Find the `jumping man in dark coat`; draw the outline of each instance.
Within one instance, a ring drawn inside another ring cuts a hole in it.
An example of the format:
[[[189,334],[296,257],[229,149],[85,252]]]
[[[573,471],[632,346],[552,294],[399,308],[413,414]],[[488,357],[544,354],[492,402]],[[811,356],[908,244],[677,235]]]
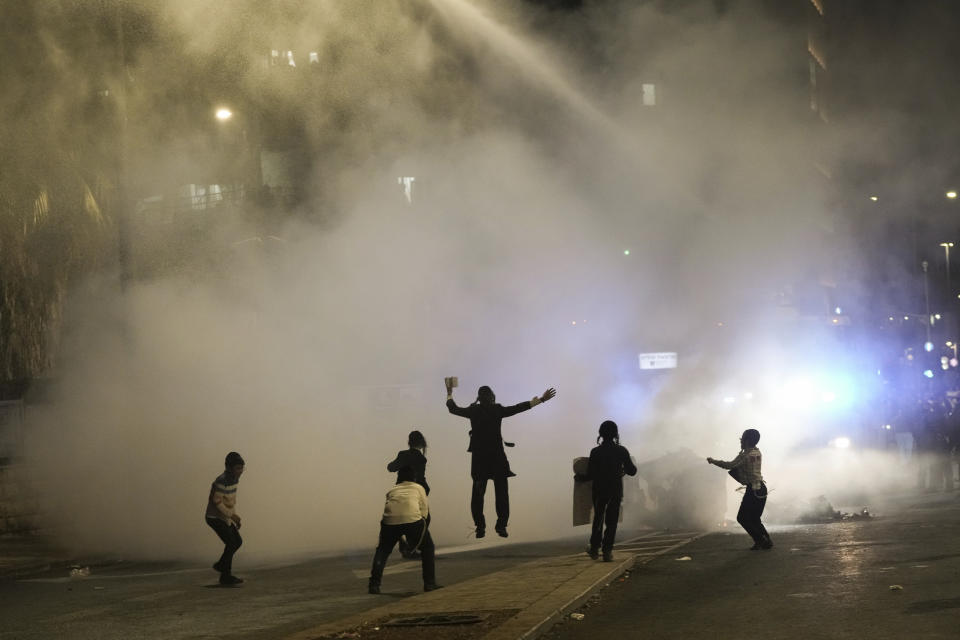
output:
[[[447,407],[450,413],[470,419],[471,426],[469,450],[472,454],[471,475],[473,480],[471,510],[476,530],[476,537],[481,539],[485,535],[484,498],[488,480],[494,480],[497,520],[495,531],[502,537],[508,537],[506,528],[509,517],[509,502],[507,478],[514,475],[510,470],[501,433],[501,419],[527,410],[554,397],[557,392],[552,388],[547,389],[542,396],[514,405],[506,407],[496,403],[494,394],[489,386],[479,387],[477,400],[468,407],[459,407],[452,398],[452,383],[447,379]]]

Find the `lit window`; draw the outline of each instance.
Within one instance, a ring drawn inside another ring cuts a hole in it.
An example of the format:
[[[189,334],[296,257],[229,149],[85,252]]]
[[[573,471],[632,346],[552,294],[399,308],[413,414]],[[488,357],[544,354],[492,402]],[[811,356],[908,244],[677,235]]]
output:
[[[275,66],[279,64],[280,54],[279,50],[271,50],[270,65]]]
[[[645,106],[656,106],[656,89],[655,84],[645,83],[642,86],[642,104]]]
[[[412,205],[413,186],[414,188],[415,177],[398,177],[398,184],[402,187],[407,203]]]
[[[309,63],[312,64],[319,64],[319,56],[317,52],[310,52],[309,55]]]
[[[289,66],[294,67],[296,67],[296,64],[294,60],[293,52],[288,50],[286,53],[287,62]]]

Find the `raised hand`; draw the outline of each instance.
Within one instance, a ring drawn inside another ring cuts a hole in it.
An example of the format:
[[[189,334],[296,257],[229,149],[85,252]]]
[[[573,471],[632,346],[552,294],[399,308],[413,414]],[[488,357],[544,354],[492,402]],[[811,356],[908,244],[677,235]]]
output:
[[[553,388],[548,388],[543,394],[540,399],[542,403],[552,398],[556,395],[556,390]]]

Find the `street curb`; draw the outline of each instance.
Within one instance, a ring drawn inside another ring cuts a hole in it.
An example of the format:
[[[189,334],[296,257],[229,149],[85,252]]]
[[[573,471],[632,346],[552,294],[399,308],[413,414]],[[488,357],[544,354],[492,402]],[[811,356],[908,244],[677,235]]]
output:
[[[637,565],[673,551],[711,532],[695,534],[665,548],[649,554],[640,554],[629,551],[618,551],[627,557],[604,571],[606,563],[588,561],[584,553],[557,555],[554,560],[570,561],[581,557],[588,568],[573,578],[562,581],[523,608],[516,614],[488,632],[481,640],[533,640],[551,628],[565,615],[579,606],[593,594],[611,583],[613,579]],[[311,640],[319,636],[332,635],[343,631],[360,627],[364,624],[409,610],[412,603],[421,605],[425,610],[429,610],[436,597],[444,593],[435,591],[410,597],[400,601],[376,607],[287,635],[285,640]],[[507,571],[516,570],[516,567],[473,579],[483,580]],[[542,561],[529,564],[542,566]]]
[[[532,640],[548,630],[563,616],[577,608],[595,592],[607,586],[613,579],[629,570],[635,565],[636,555],[632,555],[627,559],[622,561],[579,593],[558,607],[550,606],[551,610],[543,617],[541,612],[532,614],[541,619],[530,626],[524,618],[529,617],[532,610],[536,611],[537,605],[535,604],[522,611],[485,636],[481,640],[498,640],[503,639]],[[522,631],[511,629],[518,626],[527,627],[527,631]],[[543,597],[547,599],[554,592]]]
[[[39,559],[35,561],[27,563],[21,563],[7,567],[0,566],[0,580],[7,579],[17,579],[23,576],[49,571],[54,567],[55,563],[48,559]]]
[[[535,609],[536,605],[527,608],[482,638],[482,640],[532,640],[547,632],[564,616],[577,608],[593,594],[611,583],[615,577],[633,568],[639,564],[644,564],[658,557],[669,553],[711,533],[705,532],[651,555],[643,557],[642,562],[636,562],[641,557],[637,554],[631,554],[630,558],[621,562],[607,573],[595,581],[591,585],[559,607],[554,608],[551,612],[525,631],[519,633],[509,628],[513,626],[519,626],[520,621],[529,610]],[[552,594],[547,594],[546,598]]]

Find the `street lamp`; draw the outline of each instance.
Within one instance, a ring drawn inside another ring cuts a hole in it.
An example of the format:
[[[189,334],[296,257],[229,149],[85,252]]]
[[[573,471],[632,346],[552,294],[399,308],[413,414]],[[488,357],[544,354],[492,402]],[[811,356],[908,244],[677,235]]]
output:
[[[924,276],[924,292],[926,312],[925,312],[926,342],[930,343],[930,318],[929,301],[928,278],[928,261],[924,260],[921,264]]]
[[[951,191],[947,191],[945,195],[949,199],[956,199],[958,194],[957,195],[957,191],[953,190],[949,190]]]
[[[225,121],[231,119],[233,115],[232,111],[230,109],[223,107],[216,109],[215,116],[219,121]]]
[[[945,249],[946,272],[948,296],[948,301],[952,296],[951,273],[950,264],[950,248],[954,246],[954,243],[950,242],[943,242],[938,244]]]

